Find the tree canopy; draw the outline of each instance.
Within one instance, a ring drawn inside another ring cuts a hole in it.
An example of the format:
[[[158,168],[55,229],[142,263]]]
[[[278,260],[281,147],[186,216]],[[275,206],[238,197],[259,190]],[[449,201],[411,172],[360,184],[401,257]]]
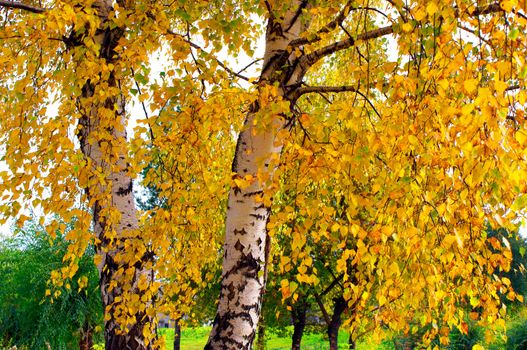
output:
[[[105,313],[106,348],[124,347],[153,348],[156,311],[168,313],[177,319],[193,302],[195,293],[214,276],[203,276],[201,266],[216,263],[223,238],[223,269],[217,315],[207,349],[250,348],[258,322],[270,255],[278,256],[281,271],[296,271],[281,282],[282,296],[294,298],[299,284],[320,294],[330,270],[339,280],[349,328],[386,325],[395,329],[408,328],[404,315],[422,312],[421,323],[432,325],[424,340],[438,336],[445,342],[442,326],[465,328],[462,302],[469,301],[476,319],[501,323],[502,298],[521,299],[498,271],[508,271],[512,255],[507,238],[487,235],[486,226],[513,228],[524,215],[527,135],[525,127],[527,24],[525,1],[338,1],[296,0],[192,1],[94,0],[85,2],[56,0],[39,3],[0,1],[2,21],[0,68],[0,107],[8,112],[0,121],[0,131],[4,169],[0,174],[1,214],[4,219],[16,217],[21,225],[27,218],[24,208],[32,206],[58,218],[47,227],[51,239],[62,222],[76,222],[65,238],[69,244],[62,267],[52,280],[57,284],[74,274],[88,245],[94,244]],[[144,184],[155,187],[162,205],[143,212],[136,209],[132,184],[142,173]],[[248,66],[235,60],[246,56],[255,61]],[[258,43],[265,47],[264,57],[256,57]],[[136,115],[133,103],[142,105],[141,115]],[[136,124],[131,135],[127,135],[129,125]]]

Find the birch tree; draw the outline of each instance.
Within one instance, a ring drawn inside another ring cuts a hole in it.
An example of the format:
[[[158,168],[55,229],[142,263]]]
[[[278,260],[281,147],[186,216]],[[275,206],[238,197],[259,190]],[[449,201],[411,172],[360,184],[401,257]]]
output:
[[[291,256],[301,268],[295,280],[317,287],[317,273],[310,265],[306,242],[323,243],[334,255],[348,307],[375,305],[372,322],[404,329],[399,313],[426,306],[423,322],[434,325],[427,339],[440,335],[439,324],[464,328],[455,302],[469,299],[473,307],[483,307],[478,318],[499,322],[500,296],[519,297],[492,271],[509,269],[510,253],[507,243],[484,235],[485,224],[510,226],[522,217],[525,204],[525,76],[525,4],[514,1],[480,3],[471,1],[410,2],[394,1],[175,1],[154,3],[139,1],[46,2],[41,4],[1,1],[3,19],[0,91],[2,110],[9,111],[0,123],[5,171],[1,172],[2,217],[26,220],[22,207],[30,204],[46,213],[56,212],[66,223],[76,218],[77,226],[65,237],[71,244],[57,279],[75,278],[76,261],[90,241],[96,245],[105,312],[107,348],[150,348],[155,337],[153,317],[158,310],[178,316],[177,307],[192,303],[194,291],[206,282],[197,266],[215,261],[219,237],[225,231],[222,284],[217,314],[207,349],[250,349],[258,322],[272,236],[278,232],[291,236]],[[162,159],[160,170],[146,176],[160,189],[159,196],[168,205],[139,217],[133,201],[133,180],[155,158]],[[256,78],[219,58],[223,55],[239,56],[241,51],[252,57],[261,37],[266,50]],[[133,95],[144,104],[142,120],[129,141],[125,132],[130,116],[129,102]],[[274,201],[281,191],[295,185],[295,208]],[[162,55],[163,71],[152,73],[152,54]],[[283,179],[293,165],[299,167],[295,181]],[[342,211],[335,212],[332,198],[342,198]],[[48,224],[50,236],[60,226],[59,221]],[[231,147],[233,134],[238,135],[237,147]],[[218,223],[226,210],[225,229]],[[225,158],[232,158],[232,170],[225,165]],[[182,296],[173,304],[173,294]]]
[[[410,305],[425,304],[430,311],[425,322],[465,328],[455,308],[456,300],[471,297],[474,305],[486,305],[487,309],[477,317],[495,319],[500,306],[497,295],[504,292],[510,298],[520,298],[503,282],[491,277],[495,269],[509,269],[510,251],[507,246],[485,237],[484,226],[486,221],[498,224],[522,214],[523,187],[517,182],[523,158],[507,152],[523,145],[522,127],[517,118],[525,113],[512,101],[525,101],[522,53],[526,45],[518,38],[525,23],[525,9],[515,2],[480,4],[469,2],[439,3],[363,2],[264,1],[266,12],[265,55],[257,84],[258,100],[252,104],[239,137],[233,163],[234,178],[228,204],[221,294],[216,319],[206,349],[249,349],[255,335],[265,283],[270,242],[268,220],[273,196],[276,191],[276,173],[284,146],[291,143],[306,165],[306,173],[324,183],[323,169],[333,173],[338,182],[332,190],[343,194],[347,208],[343,212],[344,220],[335,219],[335,211],[301,197],[296,206],[307,218],[300,229],[290,230],[295,244],[302,246],[306,235],[313,235],[315,241],[334,234],[343,242],[349,237],[355,243],[347,248],[335,241],[342,250],[336,271],[344,274],[342,283],[348,306],[365,310],[367,303],[373,299],[379,312],[374,320],[397,327],[405,327],[394,316]],[[385,37],[395,38],[399,58],[391,63],[382,50],[392,49],[378,44]],[[320,109],[310,108],[304,97],[318,93],[331,105]],[[316,284],[317,280],[311,268],[304,268],[296,280]],[[416,271],[429,271],[431,276],[448,273],[448,280],[424,277],[412,285]],[[461,280],[467,291],[453,297],[448,291]],[[290,141],[294,126],[303,130],[302,143]],[[439,307],[448,309],[440,321],[433,310]],[[336,93],[347,93],[348,100],[328,96]],[[317,162],[313,154],[317,148],[325,159]],[[432,300],[421,293],[425,286],[430,289]],[[509,137],[510,147],[503,147],[502,137]],[[427,336],[428,341],[438,334],[436,327]],[[409,293],[408,286],[420,288],[421,292]],[[501,259],[491,252],[490,246],[500,251]],[[380,274],[384,283],[376,286],[376,276]],[[480,277],[472,278],[464,273],[468,270]],[[285,159],[284,168],[290,167],[291,159]],[[511,185],[503,187],[505,177],[511,181]],[[281,220],[271,218],[271,228]],[[304,262],[312,258],[308,254],[302,254]],[[316,224],[315,217],[327,217]]]
[[[126,150],[126,135],[125,96],[121,90],[122,68],[117,48],[125,32],[125,26],[115,23],[114,5],[126,11],[128,4],[124,2],[96,1],[87,4],[56,3],[54,8],[44,8],[16,2],[2,2],[5,12],[4,39],[9,43],[5,48],[8,54],[26,60],[13,71],[5,64],[3,86],[6,96],[18,95],[14,100],[6,99],[4,107],[12,106],[13,118],[3,124],[4,128],[15,128],[7,138],[15,147],[7,147],[6,157],[13,159],[9,163],[10,173],[5,173],[4,182],[16,179],[23,186],[28,186],[30,181],[20,178],[19,172],[30,166],[31,172],[40,171],[46,173],[48,177],[40,180],[50,182],[52,197],[48,200],[44,199],[50,194],[42,187],[35,186],[41,197],[33,204],[70,218],[79,218],[79,225],[67,238],[83,241],[78,247],[72,246],[65,258],[72,263],[69,268],[65,267],[56,279],[72,278],[76,269],[76,256],[81,255],[88,241],[82,238],[87,234],[85,216],[81,210],[67,207],[75,198],[61,202],[64,196],[77,196],[75,188],[83,188],[93,220],[95,246],[97,251],[100,285],[105,311],[105,349],[150,349],[149,337],[143,336],[154,331],[153,313],[147,313],[146,307],[152,300],[154,294],[140,285],[153,282],[152,253],[140,238],[138,216],[133,197],[133,185]],[[79,120],[75,131],[82,156],[77,155],[73,149],[73,140],[67,138],[69,125],[57,117],[48,118],[46,102],[51,104],[56,94],[61,104],[59,112]],[[53,177],[62,175],[54,172],[70,170],[78,175],[78,184],[62,179],[53,182]],[[30,155],[38,157],[43,152],[49,152],[41,158],[42,164],[25,162]],[[34,139],[32,131],[44,127],[44,139]],[[41,15],[18,16],[17,10]],[[21,42],[9,46],[11,38],[22,38]],[[139,290],[147,301],[139,306]],[[49,57],[53,48],[59,52],[58,57]],[[47,84],[47,80],[66,84],[62,86]],[[63,160],[73,163],[71,168],[64,167]],[[70,66],[69,71],[61,71],[61,66]],[[12,200],[20,198],[15,190]],[[129,259],[124,257],[125,252],[135,258]],[[38,40],[45,41],[46,45],[39,45]],[[18,24],[28,20],[24,27]],[[50,91],[57,87],[60,92]],[[53,158],[55,151],[60,157]],[[18,62],[8,62],[16,66]],[[123,282],[125,274],[129,278]]]

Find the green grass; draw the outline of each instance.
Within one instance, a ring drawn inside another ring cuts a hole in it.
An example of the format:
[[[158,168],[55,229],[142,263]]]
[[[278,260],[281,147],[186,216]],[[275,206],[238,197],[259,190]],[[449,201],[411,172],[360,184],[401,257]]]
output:
[[[185,350],[202,350],[206,342],[210,331],[210,327],[200,327],[196,328],[190,328],[182,330],[181,341],[181,348]],[[322,350],[330,348],[328,342],[322,334],[305,334],[302,339],[302,349],[307,350]],[[291,338],[286,336],[284,337],[272,333],[268,335],[266,346],[267,350],[287,350],[291,349]],[[357,344],[357,350],[375,350],[373,349],[385,350],[394,349],[389,342],[378,344],[367,342]],[[160,335],[165,336],[166,350],[173,350],[173,342],[174,334],[173,329],[165,328],[159,330]],[[348,336],[345,332],[341,332],[339,339],[339,349],[348,349],[347,342]]]

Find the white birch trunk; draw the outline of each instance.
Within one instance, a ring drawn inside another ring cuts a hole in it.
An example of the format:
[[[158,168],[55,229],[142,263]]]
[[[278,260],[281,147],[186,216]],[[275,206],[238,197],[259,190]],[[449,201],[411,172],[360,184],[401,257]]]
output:
[[[98,168],[104,170],[106,184],[86,187],[88,199],[92,208],[95,233],[97,238],[96,245],[97,254],[102,258],[98,266],[103,306],[105,310],[105,350],[144,349],[152,349],[152,345],[146,345],[143,334],[143,327],[151,327],[153,319],[141,310],[135,317],[135,323],[128,324],[125,332],[121,332],[117,318],[120,305],[115,298],[122,296],[123,292],[137,292],[136,286],[140,276],[145,274],[150,282],[153,278],[152,256],[146,252],[139,261],[123,264],[118,257],[125,249],[125,239],[129,243],[137,238],[138,220],[133,191],[133,181],[128,172],[128,165],[126,161],[126,132],[125,103],[123,96],[112,96],[103,101],[90,101],[98,89],[89,81],[83,86],[80,104],[82,116],[79,122],[78,136],[82,151],[91,166],[92,171]],[[101,24],[95,38],[96,42],[101,45],[100,56],[109,63],[115,61],[117,56],[115,50],[118,40],[124,31],[119,28],[109,29],[104,25],[112,8],[112,0],[99,0],[92,5],[97,9]],[[117,277],[116,272],[121,267],[135,269],[131,280],[124,281],[122,277]],[[114,121],[102,120],[101,108],[113,110]],[[103,145],[116,146],[120,154],[109,156]],[[112,71],[107,82],[109,87],[119,87],[118,83]],[[108,220],[107,213],[109,208],[118,212],[119,220]],[[131,287],[123,288],[124,282]],[[106,134],[105,139],[101,139],[101,134]],[[112,282],[118,285],[110,288]]]
[[[269,215],[269,208],[256,198],[263,195],[266,190],[263,184],[254,181],[251,185],[245,188],[235,187],[231,188],[229,195],[226,223],[226,231],[221,289],[218,308],[212,331],[205,349],[250,349],[254,340],[260,314],[262,297],[265,289],[266,269],[269,241],[266,227]],[[279,157],[283,146],[276,136],[284,128],[286,120],[283,115],[267,115],[263,117],[265,126],[255,124],[255,120],[262,121],[259,102],[255,102],[247,115],[243,129],[239,136],[233,163],[233,170],[241,179],[250,174],[255,179],[259,171],[267,172],[272,177],[275,169],[273,165]],[[307,2],[294,0],[282,20],[278,22],[271,16],[267,26],[266,47],[260,83],[261,88],[279,82],[279,94],[285,98],[285,86],[300,82],[301,76],[291,76],[294,69],[284,69],[284,65],[292,67],[296,56],[285,50],[291,41],[298,38],[302,28],[302,21],[300,15]]]

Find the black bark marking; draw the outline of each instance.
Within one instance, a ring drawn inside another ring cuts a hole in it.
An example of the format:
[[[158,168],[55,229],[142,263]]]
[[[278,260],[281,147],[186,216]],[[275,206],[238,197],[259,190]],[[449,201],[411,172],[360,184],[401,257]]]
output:
[[[237,229],[233,229],[234,236],[235,235],[246,235],[247,233],[247,231],[243,228],[238,230]]]
[[[243,252],[244,247],[245,248],[243,244],[240,244],[242,243],[238,240],[234,246],[234,248],[238,251]]]
[[[257,220],[265,220],[267,219],[266,216],[267,215],[255,214],[249,214],[250,216],[255,218]]]
[[[251,197],[265,193],[262,191],[264,190],[256,190],[258,191],[248,192],[243,194],[243,197]]]
[[[254,210],[267,209],[263,203],[257,206],[253,207]]]
[[[230,300],[234,299],[235,295],[235,287],[232,283],[227,286],[228,293],[227,294],[227,298]]]
[[[124,196],[129,194],[132,192],[133,188],[133,182],[130,180],[126,188],[124,188],[120,187],[117,191],[116,194],[120,196]]]

